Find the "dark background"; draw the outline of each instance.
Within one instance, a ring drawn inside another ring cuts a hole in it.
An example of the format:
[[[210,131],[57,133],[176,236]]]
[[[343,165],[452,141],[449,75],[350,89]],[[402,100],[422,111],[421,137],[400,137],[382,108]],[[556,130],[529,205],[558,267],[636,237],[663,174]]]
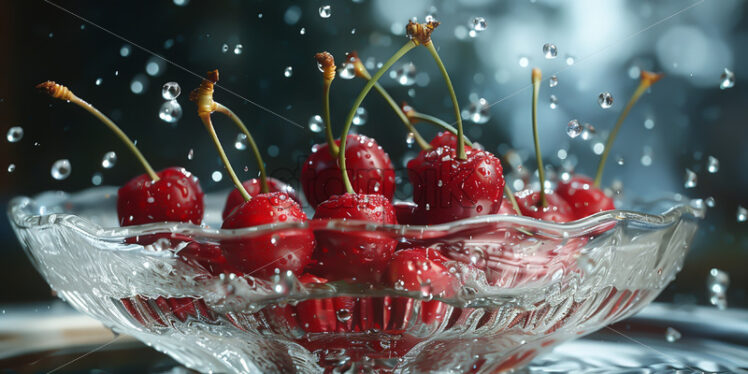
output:
[[[328,49],[341,62],[346,51],[357,50],[362,57],[384,61],[406,41],[402,28],[409,18],[434,14],[442,23],[433,37],[452,78],[463,109],[481,96],[493,105],[487,124],[466,123],[468,134],[495,153],[515,148],[528,166],[534,164],[530,128],[530,67],[542,67],[546,78],[557,71],[559,86],[550,89],[545,81],[540,94],[541,141],[545,162],[591,175],[598,159],[591,147],[603,140],[637,83],[636,69],[650,69],[668,74],[632,111],[609,159],[605,182],[622,181],[626,197],[657,197],[676,192],[691,197],[714,197],[716,203],[701,226],[684,269],[659,299],[687,303],[707,303],[705,281],[711,267],[730,273],[729,305],[745,307],[748,257],[747,223],[736,222],[738,205],[747,206],[748,160],[746,113],[748,90],[740,78],[748,75],[748,25],[744,1],[500,1],[472,0],[450,1],[189,1],[185,7],[170,1],[60,1],[66,9],[132,41],[123,41],[43,1],[1,1],[0,11],[0,133],[21,125],[26,133],[19,143],[0,142],[0,206],[16,195],[33,195],[46,190],[77,191],[91,186],[93,173],[101,173],[104,185],[121,185],[143,170],[112,134],[79,108],[37,94],[33,85],[49,79],[64,83],[116,121],[132,137],[156,169],[180,164],[198,175],[206,191],[229,189],[229,177],[214,183],[211,174],[222,167],[187,95],[200,81],[194,75],[162,61],[133,45],[138,44],[198,74],[219,67],[223,86],[288,119],[284,120],[226,91],[216,91],[216,99],[234,110],[248,124],[263,149],[269,169],[295,175],[310,147],[324,138],[306,129],[310,116],[319,113],[321,84],[313,53]],[[4,215],[0,219],[0,304],[51,300],[50,290],[27,260]],[[426,51],[418,48],[395,66],[412,61],[419,75],[415,86],[401,86],[387,75],[381,81],[397,100],[407,100],[417,108],[451,122],[454,116],[441,77]],[[414,151],[406,146],[404,128],[380,98],[373,95],[364,102],[370,119],[356,130],[376,138],[399,168]],[[184,115],[175,126],[158,119],[162,84],[172,81],[181,84]],[[362,82],[337,79],[332,87],[333,119],[337,131]],[[587,140],[565,136],[566,122],[575,118],[595,126],[598,134]],[[230,148],[229,156],[243,177],[257,173],[249,153]],[[50,178],[50,165],[63,157],[71,160],[72,174],[62,182]],[[233,144],[237,132],[225,121],[218,120],[217,130],[227,145]],[[721,91],[718,84],[724,67],[735,71],[735,87]],[[485,17],[488,27],[474,38],[467,35],[472,17]],[[597,94],[608,91],[614,96],[614,107],[603,111],[597,103]],[[120,158],[113,169],[102,169],[101,157],[114,150]],[[686,167],[698,174],[698,186],[687,190],[683,185]],[[559,50],[557,59],[544,59],[542,45],[555,42]],[[705,171],[709,154],[721,160],[716,175]],[[132,93],[132,80],[147,82],[143,94]],[[330,3],[333,16],[321,19],[318,7]],[[160,64],[156,77],[145,72],[149,61]],[[549,109],[550,94],[557,96],[559,108]],[[410,192],[406,183],[399,187],[401,199]],[[293,76],[284,78],[285,67],[293,66]],[[124,58],[119,51],[128,44],[131,52]],[[569,154],[564,161],[557,156],[561,148]],[[239,42],[244,46],[241,54],[232,53]],[[652,157],[651,166],[641,163],[644,156]],[[528,67],[519,66],[521,57],[528,58]],[[423,132],[428,139],[435,133],[426,127]],[[10,163],[16,166],[14,172],[4,172]],[[195,158],[186,158],[191,148]],[[623,166],[613,161],[621,156]]]

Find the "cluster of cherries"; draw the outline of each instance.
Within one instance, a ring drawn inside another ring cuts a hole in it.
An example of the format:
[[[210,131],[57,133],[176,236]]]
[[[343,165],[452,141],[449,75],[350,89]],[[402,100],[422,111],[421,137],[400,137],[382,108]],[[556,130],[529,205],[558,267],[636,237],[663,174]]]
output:
[[[330,122],[329,91],[337,69],[333,57],[327,52],[317,54],[316,58],[323,75],[323,107],[327,141],[314,147],[301,172],[301,182],[306,200],[315,210],[312,220],[352,220],[383,224],[435,225],[483,215],[510,214],[557,222],[571,221],[614,208],[613,200],[599,188],[601,168],[596,180],[580,175],[559,182],[556,190],[545,190],[541,153],[536,148],[541,189],[513,192],[506,186],[499,158],[473,144],[463,135],[462,122],[451,82],[430,38],[438,22],[421,24],[410,22],[406,27],[410,40],[372,77],[354,52],[346,56],[344,68],[351,68],[366,84],[349,112],[340,138],[334,139]],[[434,295],[449,297],[457,280],[447,269],[448,258],[432,248],[401,248],[393,237],[373,232],[352,232],[329,230],[313,230],[307,225],[295,225],[293,229],[278,230],[249,237],[234,237],[217,244],[192,243],[189,238],[171,236],[165,239],[190,242],[179,254],[182,258],[202,264],[213,274],[234,273],[267,279],[281,272],[292,272],[303,282],[352,281],[417,292],[428,283]],[[309,221],[293,188],[279,180],[267,177],[259,151],[248,129],[233,112],[213,99],[218,70],[209,73],[189,98],[197,104],[197,112],[210,135],[236,187],[228,196],[223,213],[223,230]],[[110,120],[89,104],[77,97],[67,88],[53,82],[46,82],[37,86],[53,97],[80,105],[100,119],[116,133],[143,163],[146,173],[134,178],[119,189],[117,203],[119,222],[123,226],[169,221],[202,224],[204,208],[203,192],[196,177],[179,166],[155,172],[128,137]],[[418,113],[408,105],[398,106],[377,81],[398,59],[418,45],[425,46],[439,65],[453,100],[457,124],[455,128],[433,117]],[[409,179],[413,187],[413,202],[392,202],[395,186],[395,173],[390,157],[374,139],[358,134],[349,134],[351,123],[360,104],[373,87],[385,98],[422,149],[407,165]],[[216,112],[228,116],[244,133],[257,159],[260,177],[241,182],[234,172],[214,131],[211,115]],[[429,142],[424,141],[412,125],[420,121],[438,125],[444,130]],[[533,69],[533,131],[536,147],[538,143],[536,111],[541,75],[539,69]],[[643,92],[661,76],[644,72],[639,91]],[[321,318],[326,309],[318,304],[324,301],[309,301],[310,312]],[[156,236],[136,239],[140,245],[166,237]],[[633,95],[625,114],[640,96]],[[612,138],[605,150],[607,156]]]

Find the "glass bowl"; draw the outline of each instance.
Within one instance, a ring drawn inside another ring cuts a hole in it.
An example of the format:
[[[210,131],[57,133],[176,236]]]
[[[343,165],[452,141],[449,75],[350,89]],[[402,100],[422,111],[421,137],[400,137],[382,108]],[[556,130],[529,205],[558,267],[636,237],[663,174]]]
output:
[[[328,221],[271,225],[235,230],[218,230],[225,194],[206,194],[205,225],[166,223],[117,227],[115,187],[98,187],[74,194],[47,192],[34,198],[16,197],[8,207],[11,224],[33,264],[61,299],[120,333],[129,334],[194,369],[204,372],[429,372],[436,371],[493,373],[519,367],[556,344],[585,335],[637,312],[657,296],[680,269],[704,209],[703,204],[677,197],[631,206],[640,212],[621,210],[603,212],[571,223],[557,224],[516,216],[490,215],[434,226],[383,225],[348,221]],[[320,284],[300,282],[293,274],[281,272],[268,279],[222,272],[221,265],[200,254],[220,251],[220,241],[303,229],[347,235],[373,234],[397,239],[399,248],[426,247],[438,250],[448,258],[449,271],[459,280],[449,292],[435,293],[426,283],[418,291],[341,281]]]

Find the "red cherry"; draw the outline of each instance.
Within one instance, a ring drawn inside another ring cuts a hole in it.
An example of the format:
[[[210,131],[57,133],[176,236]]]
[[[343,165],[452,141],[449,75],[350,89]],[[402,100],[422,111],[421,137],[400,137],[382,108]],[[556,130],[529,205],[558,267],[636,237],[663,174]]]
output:
[[[347,135],[346,148],[346,162],[347,172],[355,192],[362,194],[377,194],[385,196],[388,200],[392,200],[395,187],[395,175],[393,166],[389,156],[377,143],[374,139],[361,135]],[[332,196],[344,194],[345,190],[337,158],[332,157],[327,144],[314,145],[312,154],[308,157],[301,170],[301,180],[304,193],[309,204],[315,207]],[[335,144],[341,143],[337,139]]]
[[[433,148],[437,148],[443,146],[448,146],[452,148],[457,148],[457,136],[450,132],[446,131],[442,131],[437,134],[429,143]],[[474,148],[466,144],[465,143],[465,148],[466,152]]]
[[[355,279],[361,282],[378,282],[384,269],[389,261],[396,246],[396,240],[392,237],[381,233],[371,232],[346,232],[327,230],[318,230],[316,234],[318,246],[314,255],[318,262],[318,268],[329,280],[348,279]],[[332,219],[355,220],[388,224],[397,224],[394,208],[388,199],[381,195],[347,193],[340,195],[335,195],[318,206],[315,213],[314,219]]]
[[[593,180],[585,176],[578,175],[573,177],[566,181],[560,181],[556,190],[557,194],[566,200],[571,207],[574,219],[580,219],[602,211],[615,210],[614,200],[609,197],[600,189],[594,186]]]
[[[464,161],[457,158],[455,149],[447,146],[443,146],[420,154],[408,163],[408,175],[414,190],[414,201],[418,206],[416,213],[422,215],[428,224],[438,224],[481,215],[498,213],[503,196],[504,180],[500,161],[491,153],[474,149],[466,151],[467,157]]]
[[[295,189],[289,185],[277,179],[268,176],[267,180],[269,192],[284,192],[297,203],[302,204],[296,193]],[[239,190],[235,188],[229,194],[221,217],[225,220],[233,210],[236,207],[245,201]],[[261,186],[260,179],[255,178],[242,182],[243,186],[249,194],[251,196],[255,196],[261,193]]]
[[[515,196],[521,212],[525,216],[541,220],[557,222],[565,222],[572,221],[574,218],[572,210],[568,203],[560,196],[547,189],[546,195],[547,207],[542,207],[540,203],[540,193],[536,191],[526,190],[516,192]]]
[[[139,175],[128,182],[118,190],[117,209],[120,225],[125,226],[167,221],[172,222],[190,222],[198,225],[202,222],[204,207],[203,199],[204,195],[197,178],[185,169],[180,167],[171,167],[157,173],[159,180],[154,183],[148,174]]]
[[[498,214],[507,215],[515,215],[517,214],[509,199],[503,199],[500,208],[498,212]]]
[[[300,229],[278,230],[274,232],[255,236],[229,239],[222,241],[222,250],[229,263],[248,275],[266,278],[274,274],[276,268],[283,271],[290,270],[298,275],[309,262],[314,248],[314,237],[311,229]],[[277,223],[303,222],[308,219],[298,204],[285,193],[281,192],[258,194],[250,200],[239,205],[223,222],[222,229],[236,229]]]
[[[422,219],[416,214],[416,210],[418,206],[414,203],[410,202],[394,202],[393,205],[395,211],[397,222],[400,224],[414,225],[418,225],[422,224]]]

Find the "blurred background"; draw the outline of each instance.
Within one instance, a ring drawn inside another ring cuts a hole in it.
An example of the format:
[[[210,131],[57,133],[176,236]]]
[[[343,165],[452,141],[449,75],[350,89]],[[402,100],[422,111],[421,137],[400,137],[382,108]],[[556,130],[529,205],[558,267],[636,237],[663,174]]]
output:
[[[652,199],[677,193],[701,200],[710,207],[681,273],[658,300],[677,303],[710,305],[707,283],[712,269],[722,270],[730,276],[726,307],[747,307],[748,225],[743,207],[748,207],[748,127],[745,120],[748,89],[740,80],[748,75],[748,7],[743,1],[585,1],[393,0],[237,1],[164,0],[148,2],[116,1],[64,1],[64,10],[43,1],[0,1],[0,133],[8,135],[0,143],[0,203],[4,208],[12,197],[50,190],[78,191],[97,185],[121,185],[143,171],[128,151],[108,130],[81,109],[38,94],[33,85],[49,79],[65,84],[121,125],[157,169],[180,164],[196,174],[207,191],[227,190],[231,185],[188,96],[206,70],[220,68],[222,85],[236,94],[219,89],[214,96],[245,120],[263,149],[270,172],[292,182],[312,145],[325,139],[313,117],[321,112],[321,76],[312,55],[327,49],[342,63],[346,51],[356,50],[371,72],[407,41],[403,27],[413,17],[433,16],[442,23],[432,37],[455,85],[469,137],[501,155],[515,149],[514,162],[534,171],[530,113],[530,68],[539,66],[544,73],[539,112],[543,158],[553,169],[593,174],[607,134],[636,86],[641,69],[664,72],[667,76],[643,96],[628,118],[608,160],[604,184],[620,190],[626,198]],[[416,49],[403,59],[380,81],[398,101],[405,100],[419,110],[454,122],[451,103],[438,70],[425,49]],[[23,253],[4,214],[0,220],[0,307],[54,299],[49,289]],[[380,97],[371,94],[355,131],[374,137],[389,153],[402,178],[397,197],[406,200],[411,192],[403,173],[404,163],[416,153],[402,125]],[[363,81],[337,78],[332,87],[332,115],[336,133]],[[257,173],[250,152],[233,146],[238,134],[228,122],[219,119],[216,128],[242,178]],[[162,85],[176,81],[183,92],[173,103],[162,96]],[[573,138],[567,134],[567,123],[577,119],[585,131]],[[69,160],[70,175],[52,166],[59,160]],[[599,104],[602,92],[612,96],[612,106]],[[429,139],[436,132],[423,125],[423,134]],[[182,67],[166,62],[143,49],[145,48]]]

